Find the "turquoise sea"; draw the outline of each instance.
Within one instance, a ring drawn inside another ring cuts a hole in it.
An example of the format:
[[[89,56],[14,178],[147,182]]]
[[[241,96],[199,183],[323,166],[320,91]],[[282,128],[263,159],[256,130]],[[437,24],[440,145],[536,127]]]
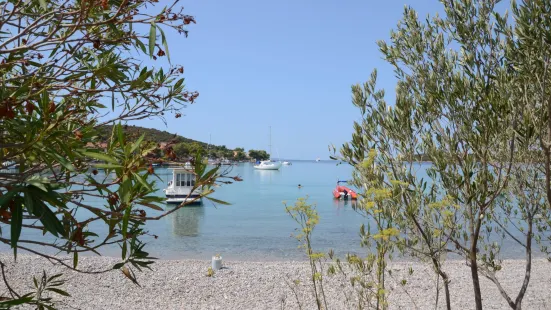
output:
[[[339,253],[360,250],[358,233],[363,218],[352,209],[351,202],[334,200],[331,193],[338,179],[350,179],[352,168],[346,165],[336,165],[336,161],[293,161],[291,166],[282,166],[279,171],[267,171],[255,170],[251,163],[242,163],[230,168],[229,175],[239,175],[244,181],[218,187],[212,197],[232,203],[228,206],[215,205],[205,198],[202,205],[183,208],[159,221],[148,223],[151,233],[160,236],[155,240],[151,240],[149,247],[151,253],[157,253],[164,258],[207,258],[216,253],[221,253],[225,258],[244,260],[295,260],[304,258],[303,252],[299,249],[297,240],[291,236],[298,226],[285,211],[284,202],[292,204],[300,197],[307,197],[310,203],[315,204],[320,216],[320,222],[314,232],[314,246],[320,250],[334,249]],[[157,172],[165,182],[171,177],[171,169],[158,169]]]
[[[165,259],[208,259],[215,254],[222,254],[226,259],[243,260],[301,260],[305,258],[303,250],[297,248],[299,242],[291,236],[299,225],[285,212],[284,201],[291,205],[300,197],[307,197],[310,203],[315,204],[320,217],[320,222],[313,232],[313,244],[316,251],[327,251],[332,248],[339,256],[349,252],[365,254],[367,250],[360,247],[359,229],[362,223],[368,225],[367,219],[352,209],[353,201],[333,200],[332,192],[337,180],[346,180],[351,178],[352,168],[345,164],[337,165],[337,161],[292,161],[292,166],[282,166],[279,171],[256,171],[251,163],[242,163],[235,166],[226,166],[231,176],[240,176],[244,181],[218,187],[212,197],[232,203],[230,205],[215,205],[205,198],[201,205],[187,206],[157,221],[149,221],[146,227],[150,235],[143,238],[148,244],[146,249],[152,256]],[[164,168],[157,168],[156,173],[160,178],[157,195],[164,196],[163,189],[172,176],[172,170]],[[503,246],[505,257],[519,257],[523,255],[521,248],[507,241]],[[45,240],[40,231],[24,231],[20,239],[35,240]],[[104,238],[106,231],[106,225],[96,220],[89,228]],[[115,256],[120,255],[120,248],[111,245],[100,252],[104,255]],[[86,203],[99,207],[103,205],[103,200],[88,199]],[[81,210],[77,214],[78,220],[83,220],[92,215]],[[431,164],[418,164],[418,173],[425,174],[425,169]],[[3,236],[8,238],[9,227],[1,225]],[[149,215],[156,215],[158,211],[146,210]],[[96,177],[97,181],[104,178],[101,171]],[[9,250],[5,245],[0,247],[1,251]],[[165,205],[167,210],[175,207],[172,205]]]

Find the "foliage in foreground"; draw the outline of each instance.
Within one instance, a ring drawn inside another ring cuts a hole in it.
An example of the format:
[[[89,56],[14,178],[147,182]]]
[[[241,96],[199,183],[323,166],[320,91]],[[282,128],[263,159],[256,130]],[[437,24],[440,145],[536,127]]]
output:
[[[482,297],[479,277],[483,276],[492,281],[511,308],[520,310],[530,279],[532,256],[537,244],[542,252],[548,254],[551,218],[549,202],[545,200],[546,186],[544,180],[549,171],[537,154],[548,152],[548,124],[551,103],[546,85],[549,81],[547,70],[549,62],[551,6],[547,1],[528,1],[511,4],[513,17],[496,12],[495,1],[442,1],[446,14],[420,20],[414,10],[407,8],[389,43],[379,42],[382,55],[393,68],[398,80],[394,105],[387,104],[384,91],[376,88],[377,75],[375,70],[367,83],[352,87],[353,103],[361,112],[362,120],[355,123],[352,141],[342,146],[341,156],[334,156],[354,167],[354,185],[363,190],[357,208],[377,225],[361,230],[365,240],[384,243],[386,254],[398,253],[430,264],[444,286],[446,306],[450,309],[449,277],[443,266],[445,258],[452,253],[464,258],[470,267],[473,286],[473,299],[476,309],[482,309]],[[517,292],[505,291],[496,274],[508,272],[502,266],[501,245],[505,239],[525,250],[525,273]],[[424,175],[413,161],[421,155],[432,161]]]
[[[348,253],[344,259],[337,257],[332,250],[327,254],[315,251],[312,244],[313,238],[313,232],[319,221],[319,216],[314,205],[308,203],[306,198],[299,198],[294,205],[286,205],[285,211],[299,226],[298,233],[293,236],[300,242],[299,248],[304,250],[310,265],[310,278],[313,297],[316,302],[317,309],[330,309],[328,305],[332,302],[326,297],[324,288],[326,277],[332,277],[350,285],[340,285],[339,290],[344,295],[345,304],[337,307],[343,306],[348,309],[387,309],[389,291],[385,289],[385,277],[393,277],[392,273],[387,269],[385,257],[387,253],[386,242],[388,238],[384,236],[375,236],[375,239],[380,240],[373,248],[369,241],[364,239],[361,246],[366,246],[370,249],[375,249],[375,253],[369,252],[365,258],[355,254]],[[299,308],[303,306],[297,291],[301,280],[295,279],[291,283],[286,283],[293,292]],[[408,281],[403,278],[400,282],[402,290]],[[410,275],[414,272],[410,269]]]
[[[183,66],[163,63],[153,68],[143,64],[144,57],[159,61],[170,56],[164,30],[171,30],[187,36],[186,26],[196,21],[174,3],[163,8],[155,7],[156,0],[59,1],[55,0],[17,1],[0,2],[2,13],[0,25],[0,162],[12,170],[0,174],[0,220],[8,228],[1,231],[0,242],[10,246],[16,258],[19,250],[25,250],[77,271],[80,253],[88,252],[98,254],[102,247],[116,244],[121,250],[121,261],[113,266],[137,284],[134,271],[149,267],[153,258],[145,251],[146,221],[160,219],[185,205],[166,210],[160,204],[162,199],[156,196],[156,174],[151,166],[147,167],[144,156],[154,150],[157,146],[144,143],[144,135],[128,142],[121,124],[136,120],[155,117],[165,120],[170,113],[179,119],[180,109],[196,100],[198,93],[184,89]],[[24,296],[12,290],[0,303],[1,307],[16,303],[29,303],[45,308],[53,306],[53,300],[44,300],[40,292],[47,290],[63,295],[48,279],[37,281],[37,294]],[[202,188],[202,196],[206,197],[214,191],[213,186],[225,174],[216,168],[208,170],[199,156],[195,158],[196,187]],[[91,147],[102,141],[100,129],[107,125],[111,126],[105,150]],[[31,240],[23,238],[28,231],[41,231],[42,236]],[[70,263],[48,252],[64,253],[74,257]],[[109,270],[93,271],[100,274]],[[104,224],[94,226],[95,221]]]
[[[325,254],[320,252],[314,252],[312,246],[312,234],[314,229],[319,222],[319,216],[314,206],[307,203],[306,199],[302,198],[299,198],[294,205],[285,205],[285,212],[300,226],[299,233],[294,236],[300,243],[299,247],[305,251],[310,263],[311,275],[311,280],[317,307],[319,309],[327,309],[327,302],[324,290],[323,281],[323,265]]]

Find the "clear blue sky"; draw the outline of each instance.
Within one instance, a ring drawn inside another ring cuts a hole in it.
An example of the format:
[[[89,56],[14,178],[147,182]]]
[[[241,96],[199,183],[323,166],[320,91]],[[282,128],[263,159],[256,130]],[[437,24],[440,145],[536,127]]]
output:
[[[284,0],[276,1],[241,0],[228,1],[189,0],[181,1],[187,13],[196,17],[197,24],[190,27],[188,39],[171,32],[167,32],[172,62],[184,65],[187,88],[201,92],[197,103],[186,108],[184,117],[177,119],[168,115],[168,126],[157,120],[140,121],[138,125],[165,130],[208,143],[210,133],[213,144],[250,149],[268,149],[269,126],[272,127],[272,156],[293,159],[328,159],[329,153],[327,146],[333,142],[337,147],[351,138],[353,121],[358,119],[360,113],[351,103],[351,84],[366,82],[373,68],[379,69],[379,86],[386,88],[388,101],[392,102],[394,83],[391,67],[382,60],[375,41],[381,39],[386,40],[402,15],[405,4],[410,4],[423,17],[443,9],[437,0],[383,1],[349,0],[345,1]]]

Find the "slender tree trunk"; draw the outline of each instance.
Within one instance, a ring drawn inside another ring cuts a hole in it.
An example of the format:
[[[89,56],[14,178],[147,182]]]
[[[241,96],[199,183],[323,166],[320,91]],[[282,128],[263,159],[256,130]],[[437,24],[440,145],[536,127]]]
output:
[[[515,310],[521,310],[521,304],[529,283],[531,274],[532,252],[531,246],[532,242],[532,234],[533,228],[532,215],[529,215],[528,222],[528,229],[526,243],[526,264],[525,275],[523,283],[518,295],[515,301]]]
[[[439,271],[441,277],[442,277],[445,293],[446,302],[446,306],[447,310],[451,310],[451,302],[449,290],[449,280],[448,276],[445,272],[441,271]]]
[[[471,275],[473,284],[474,294],[476,306],[476,310],[482,310],[482,304],[481,291],[480,287],[478,269],[476,257],[476,252],[471,252],[470,256],[471,271]]]
[[[477,259],[477,244],[480,232],[480,228],[482,223],[480,217],[476,221],[476,226],[474,231],[471,237],[471,246],[469,255],[472,281],[473,283],[474,294],[476,307],[476,310],[483,310],[479,277]],[[482,209],[480,213],[482,215]]]

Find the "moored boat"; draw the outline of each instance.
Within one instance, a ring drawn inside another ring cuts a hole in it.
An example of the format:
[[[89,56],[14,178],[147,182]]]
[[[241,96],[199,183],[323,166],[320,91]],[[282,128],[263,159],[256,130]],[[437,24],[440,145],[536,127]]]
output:
[[[196,176],[194,172],[189,169],[185,168],[170,168],[173,169],[173,176],[172,180],[168,182],[168,187],[164,190],[166,197],[166,202],[180,204],[185,202],[192,203],[201,203],[201,195],[200,197],[201,190],[195,186],[196,182]]]
[[[334,198],[339,199],[353,199],[353,200],[357,199],[357,193],[353,190],[345,186],[339,184],[342,183],[347,183],[347,181],[337,181],[337,183],[336,187],[333,191],[333,194]]]
[[[255,164],[253,167],[258,170],[279,170],[279,169],[282,165],[281,161],[267,160],[263,160],[265,161],[259,161],[256,166]],[[271,125],[270,128],[270,146],[269,144],[270,150],[270,157],[271,155]]]
[[[261,161],[256,165],[254,165],[254,168],[258,170],[279,170],[282,164],[281,162],[277,162],[269,160],[265,160],[267,161]]]
[[[283,161],[282,165],[292,165],[292,163],[287,161]]]

